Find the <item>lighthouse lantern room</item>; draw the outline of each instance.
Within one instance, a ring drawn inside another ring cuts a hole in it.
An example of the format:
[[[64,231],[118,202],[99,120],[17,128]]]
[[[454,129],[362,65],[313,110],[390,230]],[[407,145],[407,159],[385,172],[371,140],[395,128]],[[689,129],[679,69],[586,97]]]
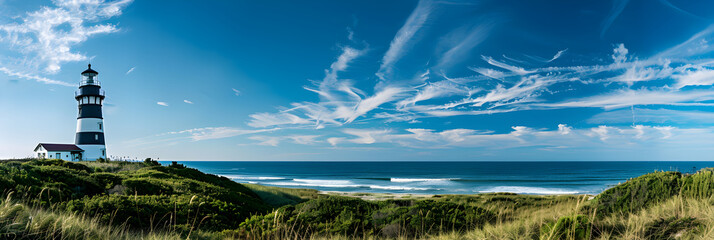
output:
[[[92,69],[90,63],[87,70],[81,73],[82,77],[78,91],[74,94],[78,104],[78,111],[75,145],[83,150],[81,160],[95,160],[101,158],[106,160],[106,152],[102,111],[102,106],[105,95],[98,80],[98,72]]]

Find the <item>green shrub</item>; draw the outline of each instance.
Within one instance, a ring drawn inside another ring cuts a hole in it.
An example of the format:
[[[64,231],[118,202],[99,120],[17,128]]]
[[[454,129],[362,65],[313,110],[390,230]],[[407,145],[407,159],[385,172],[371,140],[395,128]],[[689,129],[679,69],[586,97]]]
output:
[[[127,191],[126,194],[152,195],[169,194],[173,194],[173,189],[169,186],[167,186],[158,181],[151,178],[129,178],[122,181],[123,186],[127,187]]]
[[[620,184],[601,193],[595,199],[595,206],[598,214],[627,213],[633,212],[667,199],[679,193],[681,182],[682,174],[678,172],[655,172],[631,179],[624,183]]]
[[[675,239],[677,234],[681,234],[681,232],[686,231],[690,231],[695,230],[702,225],[699,221],[695,219],[690,217],[681,218],[673,217],[669,217],[671,218],[663,219],[661,218],[651,223],[647,224],[645,232],[645,239],[661,240],[670,239]]]
[[[479,227],[495,218],[494,214],[479,207],[443,201],[425,200],[416,200],[366,201],[356,198],[332,196],[315,199],[293,206],[285,206],[262,216],[254,216],[242,223],[239,231],[254,236],[266,237],[286,230],[285,226],[290,226],[290,231],[307,234],[327,235],[334,234],[357,236],[379,234],[386,237],[394,237],[398,234],[421,235],[443,231],[463,231]]]
[[[579,215],[575,216],[565,216],[560,218],[555,222],[550,222],[543,225],[540,230],[540,240],[558,240],[562,239],[575,240],[581,240],[590,239],[591,235],[591,224],[588,217],[584,215]]]
[[[101,184],[105,189],[109,189],[116,185],[121,184],[124,177],[123,175],[115,174],[116,173],[100,172],[96,172],[91,174],[90,173],[90,177],[94,178],[97,182]]]
[[[714,169],[708,168],[710,169],[703,169],[698,172],[694,174],[683,177],[682,190],[682,195],[687,197],[702,198],[708,198],[714,194]]]
[[[71,212],[84,213],[98,216],[102,222],[120,225],[124,223],[133,228],[144,228],[148,226],[160,227],[182,227],[187,229],[200,227],[200,229],[217,231],[225,229],[236,229],[241,222],[253,213],[265,211],[265,208],[247,201],[224,202],[211,197],[183,195],[139,195],[135,196],[119,195],[99,195],[92,197],[87,197],[66,202],[59,206],[64,209]]]

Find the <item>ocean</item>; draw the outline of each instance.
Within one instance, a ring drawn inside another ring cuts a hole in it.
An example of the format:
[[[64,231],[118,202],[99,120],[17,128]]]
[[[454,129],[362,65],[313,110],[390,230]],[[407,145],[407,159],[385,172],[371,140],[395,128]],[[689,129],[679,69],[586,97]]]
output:
[[[224,176],[240,183],[252,183],[271,186],[294,188],[308,188],[327,191],[382,193],[439,194],[467,194],[497,192],[509,192],[523,194],[596,194],[628,179],[656,171],[679,171],[685,173],[691,173],[701,168],[714,166],[714,162],[662,161],[652,162],[615,161],[605,162],[435,162],[334,162],[298,161],[179,161],[179,163],[209,173]],[[165,165],[171,161],[160,161]]]

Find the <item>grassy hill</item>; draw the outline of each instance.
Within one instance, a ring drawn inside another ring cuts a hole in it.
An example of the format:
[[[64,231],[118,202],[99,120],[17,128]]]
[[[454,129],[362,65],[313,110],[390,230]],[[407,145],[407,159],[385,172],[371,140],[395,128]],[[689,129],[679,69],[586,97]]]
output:
[[[508,194],[444,195],[427,198],[374,200],[322,194],[310,189],[292,189],[237,183],[226,178],[204,173],[175,163],[164,167],[154,161],[136,162],[74,162],[29,159],[0,161],[0,187],[4,200],[0,201],[0,239],[7,239],[248,239],[369,239],[380,238],[401,239],[424,238],[447,239],[714,239],[714,171],[707,169],[688,175],[675,172],[658,172],[631,179],[596,196],[581,195],[543,196]]]

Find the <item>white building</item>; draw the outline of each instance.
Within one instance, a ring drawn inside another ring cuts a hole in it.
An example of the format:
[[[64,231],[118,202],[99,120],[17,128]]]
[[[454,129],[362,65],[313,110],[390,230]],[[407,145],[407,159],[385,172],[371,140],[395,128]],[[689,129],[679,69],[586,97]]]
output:
[[[87,70],[81,73],[82,76],[78,90],[75,94],[75,99],[78,104],[78,113],[75,140],[75,144],[52,144],[42,143],[38,144],[34,150],[36,158],[47,159],[59,159],[71,161],[107,159],[107,155],[105,143],[102,111],[102,107],[105,96],[97,77],[98,72],[92,69],[90,63]]]
[[[40,159],[60,159],[70,161],[77,161],[82,159],[83,150],[74,144],[57,144],[43,143],[39,143],[34,150],[36,157]]]
[[[106,159],[107,154],[106,151],[102,111],[102,107],[105,95],[98,80],[98,72],[92,69],[90,63],[87,70],[81,72],[82,78],[79,89],[74,96],[78,104],[79,113],[78,113],[75,143],[78,147],[84,150],[82,160],[87,160]]]

